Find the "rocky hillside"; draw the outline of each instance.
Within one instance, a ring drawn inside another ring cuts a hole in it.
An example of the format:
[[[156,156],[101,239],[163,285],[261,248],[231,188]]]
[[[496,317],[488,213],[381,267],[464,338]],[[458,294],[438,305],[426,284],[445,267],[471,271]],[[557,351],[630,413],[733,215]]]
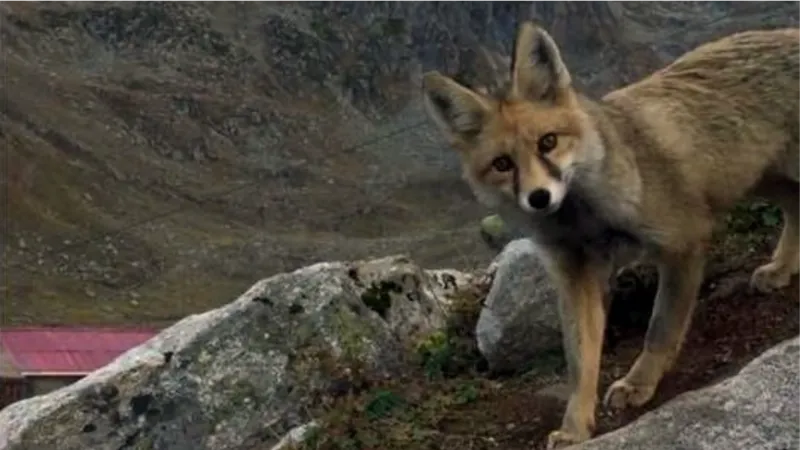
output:
[[[796,3],[681,2],[657,3],[470,3],[0,3],[0,42],[3,58],[0,116],[2,190],[8,200],[2,203],[3,301],[0,324],[124,322],[166,323],[225,302],[262,277],[321,260],[351,259],[406,251],[424,266],[477,267],[492,256],[478,240],[477,221],[483,214],[460,181],[456,162],[420,111],[416,86],[423,70],[476,73],[481,49],[507,55],[516,21],[533,17],[553,32],[581,86],[596,94],[641,76],[702,41],[736,30],[798,24]]]

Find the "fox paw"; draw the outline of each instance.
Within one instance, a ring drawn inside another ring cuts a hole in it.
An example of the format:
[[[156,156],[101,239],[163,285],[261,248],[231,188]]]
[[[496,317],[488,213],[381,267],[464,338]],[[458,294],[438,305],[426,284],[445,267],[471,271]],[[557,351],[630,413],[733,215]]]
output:
[[[650,386],[641,386],[633,385],[623,378],[616,381],[609,387],[604,398],[603,403],[605,407],[610,409],[619,410],[629,407],[638,407],[643,405],[649,401],[653,395],[656,387]]]
[[[750,279],[750,287],[763,293],[769,293],[788,286],[792,275],[792,271],[784,265],[776,261],[772,261],[755,269]]]
[[[548,435],[547,450],[553,450],[562,448],[582,442],[586,440],[586,438],[582,438],[569,432],[562,430],[555,430]]]

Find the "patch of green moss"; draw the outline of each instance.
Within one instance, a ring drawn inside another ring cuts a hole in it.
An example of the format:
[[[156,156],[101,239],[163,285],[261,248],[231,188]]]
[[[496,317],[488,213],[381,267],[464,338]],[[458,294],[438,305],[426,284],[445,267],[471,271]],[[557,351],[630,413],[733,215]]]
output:
[[[507,227],[501,216],[495,214],[484,217],[480,223],[480,234],[485,243],[491,248],[496,251],[502,250],[514,237],[511,231]]]

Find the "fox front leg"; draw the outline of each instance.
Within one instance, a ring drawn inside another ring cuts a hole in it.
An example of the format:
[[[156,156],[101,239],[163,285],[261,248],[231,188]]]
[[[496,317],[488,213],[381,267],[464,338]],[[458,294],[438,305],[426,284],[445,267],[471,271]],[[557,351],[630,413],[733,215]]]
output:
[[[559,309],[563,338],[563,346],[567,363],[570,394],[560,429],[549,433],[547,446],[548,450],[552,450],[584,441],[590,438],[595,426],[595,413],[602,346],[607,314],[606,285],[612,266],[605,262],[592,261],[586,258],[569,257],[559,261],[551,267],[551,274],[559,291]]]
[[[659,263],[659,285],[645,340],[644,348],[627,374],[610,386],[604,398],[604,406],[616,409],[642,406],[650,400],[665,372],[671,368],[678,356],[690,324],[703,276],[705,261],[705,253],[701,249],[705,246],[699,245],[693,250],[679,255],[668,255]]]

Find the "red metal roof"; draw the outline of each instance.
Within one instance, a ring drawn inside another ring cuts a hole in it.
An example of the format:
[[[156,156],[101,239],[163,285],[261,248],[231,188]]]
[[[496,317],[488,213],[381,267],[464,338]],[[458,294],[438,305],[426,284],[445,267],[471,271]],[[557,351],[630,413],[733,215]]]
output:
[[[15,366],[24,374],[56,374],[61,373],[86,374],[106,365],[126,351],[143,343],[157,333],[157,329],[130,328],[13,327],[0,329],[0,345]]]

